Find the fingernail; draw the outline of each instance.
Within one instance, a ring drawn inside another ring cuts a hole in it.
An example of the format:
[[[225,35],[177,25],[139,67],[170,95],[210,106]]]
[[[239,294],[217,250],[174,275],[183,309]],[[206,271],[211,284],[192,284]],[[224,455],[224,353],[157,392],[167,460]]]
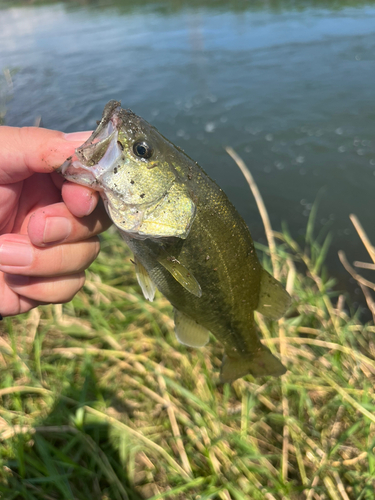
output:
[[[76,132],[72,133],[64,134],[64,139],[68,141],[77,142],[84,142],[89,138],[92,133],[92,131],[83,131],[81,132]]]
[[[93,196],[92,192],[90,195],[90,198],[89,207],[86,214],[87,215],[91,214],[94,209],[96,208],[97,202],[97,198]]]
[[[28,243],[14,242],[3,242],[0,247],[0,265],[7,266],[28,266],[32,264],[33,258],[33,251]]]
[[[6,281],[8,285],[17,287],[18,286],[23,286],[28,284],[30,280],[31,279],[27,276],[19,275],[5,274],[5,281]]]
[[[64,217],[47,217],[46,219],[44,231],[43,236],[43,243],[55,243],[64,241],[71,233],[72,229],[72,226],[70,221]]]

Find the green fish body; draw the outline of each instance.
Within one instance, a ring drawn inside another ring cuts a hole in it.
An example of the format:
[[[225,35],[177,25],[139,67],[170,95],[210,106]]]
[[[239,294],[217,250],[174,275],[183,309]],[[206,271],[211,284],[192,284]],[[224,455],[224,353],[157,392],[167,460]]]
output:
[[[175,308],[175,331],[179,342],[194,347],[201,347],[209,341],[209,331],[224,345],[225,353],[221,373],[221,382],[230,382],[249,373],[255,376],[270,375],[278,376],[285,373],[285,368],[259,340],[254,319],[254,310],[274,319],[280,318],[289,306],[291,299],[280,283],[264,270],[258,260],[250,233],[245,223],[225,194],[193,160],[167,140],[153,127],[130,111],[122,109],[119,102],[110,101],[104,109],[102,121],[87,142],[76,150],[77,159],[66,162],[58,171],[68,180],[97,189],[101,194],[108,213],[134,254],[137,278],[146,298],[152,301],[157,287]]]

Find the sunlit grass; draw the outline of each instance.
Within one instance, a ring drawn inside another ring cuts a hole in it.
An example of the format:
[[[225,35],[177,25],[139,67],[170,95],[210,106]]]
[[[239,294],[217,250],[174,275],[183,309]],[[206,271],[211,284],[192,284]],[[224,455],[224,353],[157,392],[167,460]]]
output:
[[[293,304],[288,316],[280,323],[267,321],[258,314],[257,320],[265,342],[271,349],[280,352],[289,370],[281,379],[267,378],[255,380],[248,376],[231,385],[218,385],[222,348],[213,337],[207,348],[192,350],[177,343],[172,332],[171,305],[159,295],[153,304],[144,300],[136,282],[129,254],[117,235],[107,233],[103,238],[103,251],[88,273],[86,286],[69,305],[45,306],[25,316],[2,321],[0,344],[1,382],[0,397],[1,477],[0,490],[5,499],[138,499],[143,498],[198,499],[374,499],[375,482],[374,325],[361,325],[357,318],[348,316],[343,299],[332,299],[331,282],[320,275],[323,247],[315,243],[303,249],[285,232],[278,235],[277,256],[281,280],[292,290]]]

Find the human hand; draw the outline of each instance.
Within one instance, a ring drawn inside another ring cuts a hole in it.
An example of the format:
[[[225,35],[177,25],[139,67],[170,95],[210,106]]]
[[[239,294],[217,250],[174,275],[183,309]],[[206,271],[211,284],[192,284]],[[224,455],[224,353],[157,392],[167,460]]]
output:
[[[96,257],[99,251],[99,241],[96,235],[109,227],[111,223],[99,198],[98,193],[88,188],[67,182],[54,172],[89,136],[89,131],[65,135],[61,132],[37,128],[17,128],[1,126],[0,131],[0,314],[5,317],[26,312],[40,304],[68,302],[83,286],[85,278],[84,271]]]

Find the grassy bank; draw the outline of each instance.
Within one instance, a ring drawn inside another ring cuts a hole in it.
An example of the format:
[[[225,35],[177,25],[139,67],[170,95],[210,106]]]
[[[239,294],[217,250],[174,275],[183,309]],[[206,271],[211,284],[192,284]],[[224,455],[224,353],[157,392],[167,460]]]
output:
[[[63,306],[45,306],[17,318],[7,318],[0,325],[0,497],[6,499],[122,500],[126,499],[319,500],[373,500],[375,488],[375,408],[374,397],[375,363],[375,328],[373,324],[363,325],[342,296],[332,294],[332,282],[322,270],[329,237],[319,244],[313,238],[314,208],[304,241],[296,243],[286,230],[271,241],[271,259],[264,247],[264,265],[279,277],[294,299],[287,317],[278,322],[267,321],[257,314],[257,321],[265,344],[282,358],[289,371],[280,379],[267,378],[254,380],[250,376],[223,387],[218,381],[223,348],[212,337],[209,345],[199,351],[185,347],[175,341],[170,304],[159,294],[153,304],[145,301],[136,282],[130,253],[113,230],[103,235],[102,251],[88,272],[85,286],[72,302]]]
[[[373,499],[375,483],[374,344],[374,327],[361,325],[355,316],[348,316],[340,299],[338,309],[330,295],[330,283],[320,275],[320,251],[316,245],[312,256],[302,250],[286,235],[277,247],[281,278],[292,293],[294,301],[289,316],[280,322],[267,322],[259,315],[257,319],[265,344],[281,354],[289,370],[281,379],[241,379],[231,385],[218,386],[218,373],[223,351],[213,337],[208,347],[197,351],[177,344],[172,332],[171,307],[160,295],[154,303],[145,302],[136,283],[130,258],[117,235],[106,234],[103,238],[103,250],[89,271],[86,285],[70,304],[62,306],[45,306],[22,317],[2,321],[0,343],[1,383],[0,398],[1,476],[0,491],[5,499],[138,499],[142,498],[211,499]]]

